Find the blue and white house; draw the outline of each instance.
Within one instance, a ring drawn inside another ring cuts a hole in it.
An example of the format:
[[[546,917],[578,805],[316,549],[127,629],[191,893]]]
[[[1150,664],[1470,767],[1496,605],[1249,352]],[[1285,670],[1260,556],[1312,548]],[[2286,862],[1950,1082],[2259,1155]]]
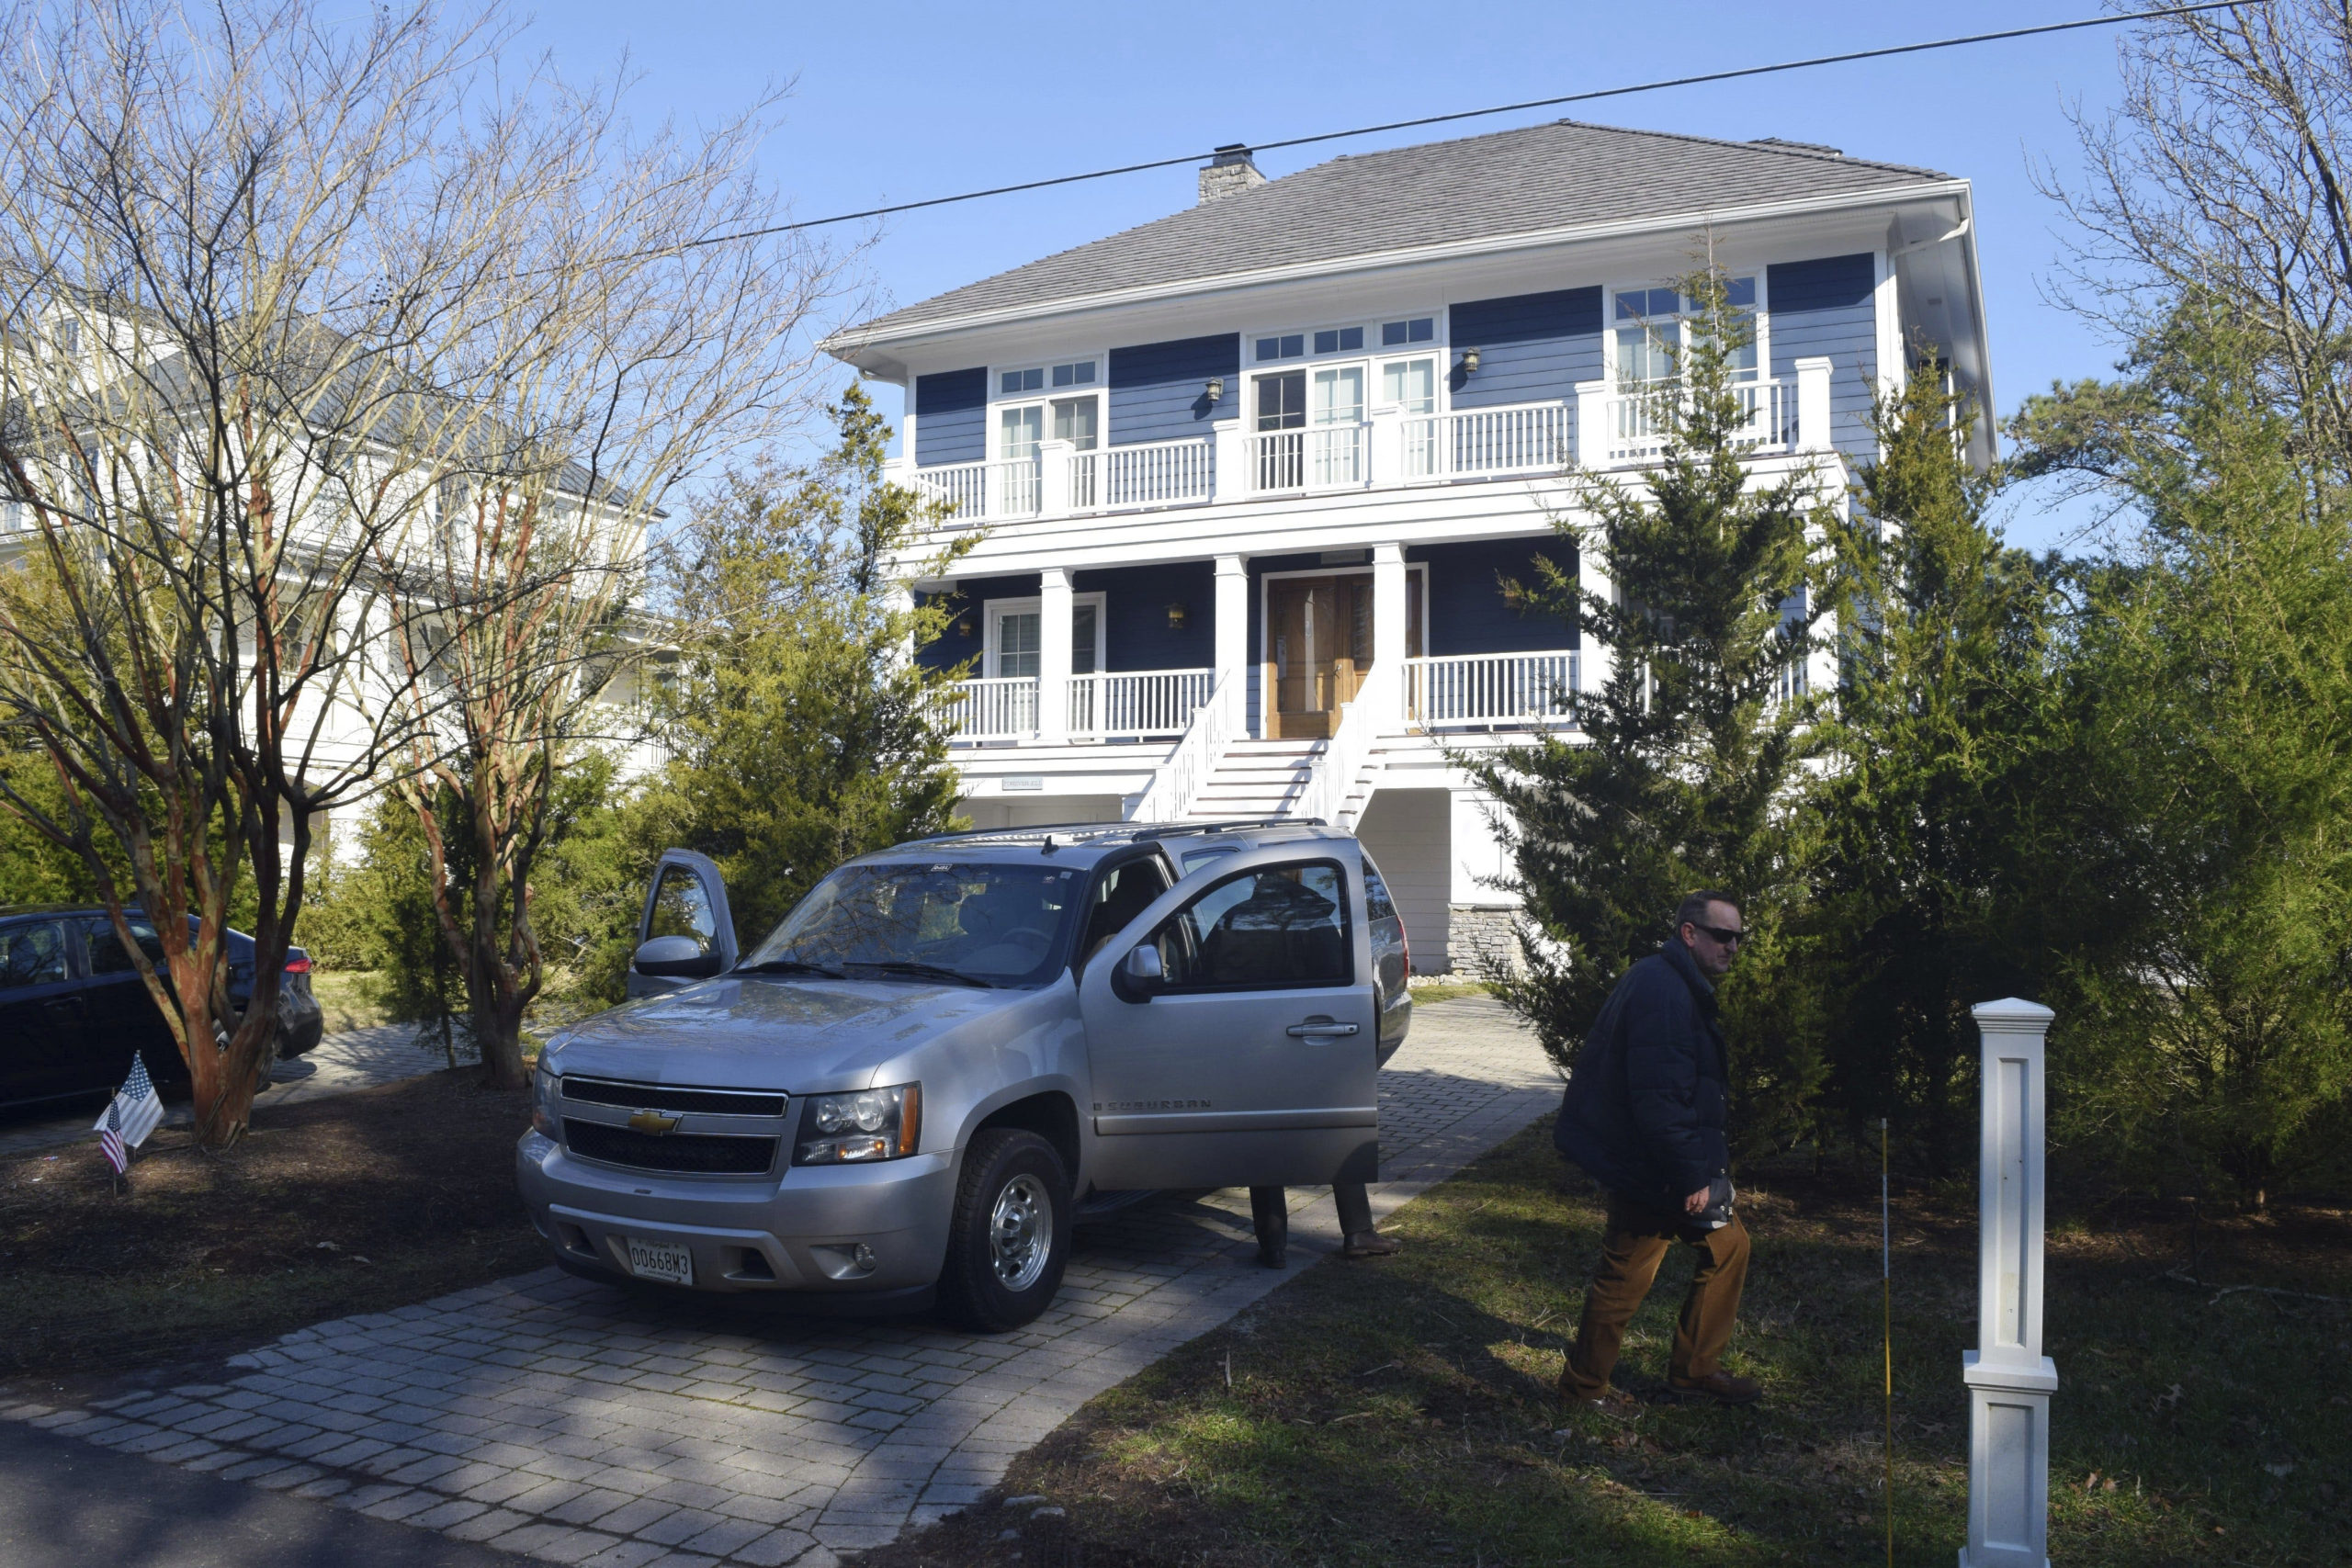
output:
[[[956,595],[953,633],[920,657],[975,668],[956,705],[965,808],[978,825],[1299,814],[1352,826],[1395,886],[1421,973],[1464,966],[1508,932],[1510,900],[1487,882],[1501,866],[1485,802],[1453,758],[1545,729],[1574,736],[1573,695],[1602,679],[1608,656],[1552,618],[1522,614],[1502,589],[1541,552],[1571,568],[1575,553],[1551,519],[1576,505],[1575,468],[1635,479],[1656,450],[1648,395],[1689,313],[1672,283],[1710,254],[1753,320],[1754,460],[1761,479],[1806,468],[1833,497],[1871,449],[1866,411],[1922,351],[1989,407],[1984,324],[1966,180],[1776,140],[1738,142],[1563,122],[1330,161],[1270,182],[1238,145],[1201,170],[1195,207],[897,310],[828,343],[838,358],[908,391],[900,479],[956,508],[944,527],[977,536],[950,580],[914,582],[911,592]]]

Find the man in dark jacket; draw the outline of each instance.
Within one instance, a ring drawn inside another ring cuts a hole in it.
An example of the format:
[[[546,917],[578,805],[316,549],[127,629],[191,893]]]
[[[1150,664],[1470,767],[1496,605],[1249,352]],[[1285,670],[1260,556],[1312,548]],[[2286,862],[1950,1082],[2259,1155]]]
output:
[[[1741,912],[1728,894],[1710,890],[1688,897],[1676,912],[1673,933],[1658,953],[1636,962],[1622,977],[1600,1014],[1569,1079],[1554,1136],[1558,1148],[1608,1190],[1608,1216],[1601,1258],[1559,1386],[1564,1399],[1605,1405],[1623,1398],[1609,1386],[1625,1327],[1646,1295],[1669,1242],[1677,1240],[1702,1252],[1673,1342],[1668,1386],[1679,1396],[1747,1404],[1760,1396],[1758,1383],[1724,1372],[1719,1362],[1732,1333],[1749,1255],[1748,1236],[1729,1206],[1726,1058],[1716,1018],[1715,983],[1727,972],[1745,935]]]

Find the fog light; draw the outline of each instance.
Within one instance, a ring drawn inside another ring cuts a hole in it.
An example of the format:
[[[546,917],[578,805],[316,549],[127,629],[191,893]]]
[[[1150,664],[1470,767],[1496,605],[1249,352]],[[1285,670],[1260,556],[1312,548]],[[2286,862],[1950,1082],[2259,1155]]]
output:
[[[809,1253],[826,1277],[838,1280],[847,1280],[861,1278],[873,1272],[878,1263],[874,1251],[866,1243],[820,1245],[812,1247]]]

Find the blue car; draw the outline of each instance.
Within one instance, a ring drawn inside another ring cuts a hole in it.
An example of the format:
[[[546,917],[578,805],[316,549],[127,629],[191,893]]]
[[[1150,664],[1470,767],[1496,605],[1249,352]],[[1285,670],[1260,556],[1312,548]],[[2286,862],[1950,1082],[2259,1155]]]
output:
[[[185,1089],[189,1077],[169,1029],[103,909],[86,906],[0,907],[0,1105],[23,1106],[108,1093],[122,1084],[137,1052],[161,1090]],[[323,1015],[310,987],[311,961],[301,948],[288,948],[280,990],[278,1059],[300,1056],[315,1046],[322,1036]],[[241,1010],[252,995],[255,946],[252,936],[232,930],[228,934],[231,1003]],[[128,919],[138,944],[160,965],[164,953],[152,927],[134,909]]]

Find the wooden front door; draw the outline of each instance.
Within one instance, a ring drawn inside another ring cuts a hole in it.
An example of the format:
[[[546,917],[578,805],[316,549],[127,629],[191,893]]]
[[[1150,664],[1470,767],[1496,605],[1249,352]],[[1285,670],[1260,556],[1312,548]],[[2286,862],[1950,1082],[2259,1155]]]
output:
[[[1267,732],[1272,738],[1328,738],[1336,725],[1339,707],[1354,697],[1373,658],[1373,578],[1368,572],[1336,576],[1276,580],[1269,585],[1263,686],[1273,694]]]

